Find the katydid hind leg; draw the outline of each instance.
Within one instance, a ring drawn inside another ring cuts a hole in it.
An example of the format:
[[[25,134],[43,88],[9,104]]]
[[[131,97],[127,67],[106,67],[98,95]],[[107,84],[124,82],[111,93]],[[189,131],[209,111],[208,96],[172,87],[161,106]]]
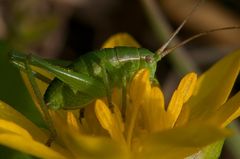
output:
[[[29,57],[29,63],[32,65],[40,67],[48,71],[65,83],[69,85],[73,90],[74,92],[78,91],[80,92],[87,93],[92,96],[95,97],[101,97],[105,95],[105,87],[102,81],[100,81],[97,79],[93,77],[75,72],[70,69],[68,69],[61,67],[57,65],[54,65],[45,60],[33,55]],[[14,52],[11,56],[11,60],[14,61],[22,62],[28,57],[25,55],[20,53]]]
[[[40,108],[41,109],[43,113],[43,117],[48,126],[50,130],[50,135],[46,143],[47,146],[51,146],[51,144],[55,139],[57,136],[57,134],[53,124],[53,122],[50,115],[47,107],[42,97],[41,93],[33,75],[32,72],[29,62],[29,58],[26,58],[25,63],[25,65],[27,76],[29,80],[33,90],[35,96],[36,96],[38,104],[39,104]]]
[[[14,62],[23,63],[24,63],[28,55],[28,54],[17,51],[13,51],[15,50],[11,51],[10,50],[9,55],[10,61],[14,63]],[[62,67],[66,67],[70,65],[71,63],[71,61],[62,60],[56,59],[58,60],[54,59],[43,59],[45,60],[49,63],[55,65],[61,66]],[[34,56],[33,54],[32,56]]]
[[[31,68],[31,74],[36,78],[47,84],[51,84],[50,83],[52,80],[47,77],[39,72],[35,71],[37,70],[32,70]],[[26,68],[24,63],[17,61],[11,61],[17,68],[24,72],[26,72]]]
[[[104,86],[102,82],[94,78],[87,75],[81,74],[70,69],[68,69],[61,67],[53,65],[47,62],[46,61],[36,57],[33,57],[32,60],[33,64],[35,64],[39,66],[44,68],[55,75],[58,78],[62,81],[70,86],[75,92],[78,91],[88,94],[95,97],[102,97],[104,94],[105,96],[104,90]]]

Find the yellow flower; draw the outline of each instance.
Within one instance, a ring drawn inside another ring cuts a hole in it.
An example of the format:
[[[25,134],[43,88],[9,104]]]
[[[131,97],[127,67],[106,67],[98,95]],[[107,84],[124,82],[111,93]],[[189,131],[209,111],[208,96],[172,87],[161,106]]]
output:
[[[71,111],[50,111],[51,116],[58,134],[57,138],[50,147],[45,145],[49,135],[48,131],[38,127],[19,113],[5,103],[0,102],[0,144],[4,145],[37,157],[53,159],[76,158],[109,158],[113,159],[117,158],[121,159],[130,158],[161,158],[166,159],[187,157],[196,153],[206,146],[224,138],[231,134],[225,127],[233,120],[240,115],[240,92],[228,99],[229,95],[240,69],[240,51],[237,51],[221,60],[198,78],[195,73],[190,73],[183,77],[174,93],[168,105],[165,104],[163,94],[159,86],[152,85],[149,79],[149,71],[145,69],[139,70],[128,84],[126,95],[126,102],[122,102],[123,95],[119,89],[115,88],[112,95],[113,108],[111,110],[107,105],[105,99],[98,99],[93,103],[85,108],[84,117],[79,117],[79,110]],[[42,85],[41,81],[38,81],[43,93],[47,85]],[[125,103],[126,111],[121,110]]]

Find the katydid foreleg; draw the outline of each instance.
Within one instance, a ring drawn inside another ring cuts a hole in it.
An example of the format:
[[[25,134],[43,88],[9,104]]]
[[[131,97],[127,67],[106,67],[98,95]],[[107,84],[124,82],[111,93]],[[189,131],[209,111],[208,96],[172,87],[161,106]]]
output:
[[[122,105],[121,109],[122,113],[122,119],[125,119],[126,110],[127,104],[127,80],[125,76],[124,75],[122,82],[123,82],[122,93],[122,101],[121,105]]]
[[[101,64],[102,70],[103,81],[104,83],[106,92],[108,104],[111,111],[113,111],[112,94],[112,91],[110,87],[109,75],[108,74],[106,69],[106,65],[105,67],[103,63]]]
[[[40,73],[36,71],[32,70],[31,74],[36,78],[44,82],[45,83],[50,84],[52,80]],[[26,72],[26,68],[24,63],[23,62],[25,61],[20,62],[18,61],[11,61],[18,69],[24,72]]]

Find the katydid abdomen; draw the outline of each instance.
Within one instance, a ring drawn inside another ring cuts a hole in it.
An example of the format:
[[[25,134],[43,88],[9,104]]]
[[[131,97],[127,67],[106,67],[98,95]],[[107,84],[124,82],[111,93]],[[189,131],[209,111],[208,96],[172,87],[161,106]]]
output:
[[[106,96],[107,91],[111,91],[115,87],[123,87],[125,81],[129,81],[133,75],[136,71],[142,68],[147,68],[150,72],[150,77],[153,81],[156,68],[156,62],[151,62],[147,60],[147,57],[151,57],[155,54],[144,48],[122,47],[115,47],[117,48],[100,49],[102,50],[90,52],[80,57],[69,66],[69,69],[82,75],[88,76],[93,78],[99,82],[97,86],[101,85],[104,90],[100,90],[96,87],[95,91],[86,91],[77,89],[72,87],[58,79],[54,79],[49,86],[44,96],[45,101],[50,108],[55,109],[74,109],[81,108],[98,98]],[[105,80],[103,79],[108,78]]]

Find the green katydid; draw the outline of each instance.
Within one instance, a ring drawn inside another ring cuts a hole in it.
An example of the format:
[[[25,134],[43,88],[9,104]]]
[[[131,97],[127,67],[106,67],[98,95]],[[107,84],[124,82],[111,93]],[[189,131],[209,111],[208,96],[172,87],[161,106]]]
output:
[[[56,136],[55,130],[53,129],[51,120],[47,110],[48,108],[56,110],[59,109],[78,109],[83,108],[88,104],[98,98],[107,97],[109,106],[111,107],[111,92],[114,87],[118,87],[125,91],[126,91],[126,84],[132,77],[135,72],[142,68],[147,68],[150,72],[150,81],[156,81],[154,76],[155,74],[157,63],[163,57],[178,47],[196,38],[219,30],[238,29],[240,28],[240,26],[232,27],[227,27],[210,30],[196,35],[169,49],[166,49],[169,44],[184,25],[200,2],[199,3],[194,7],[192,11],[185,19],[165,44],[154,53],[148,50],[143,48],[123,47],[119,47],[104,49],[87,53],[69,65],[66,61],[63,68],[62,63],[58,63],[47,60],[45,60],[33,55],[28,55],[16,52],[12,52],[10,56],[12,62],[21,69],[26,70],[35,94],[38,97],[41,108],[44,113],[45,119],[48,123],[52,133],[52,137]],[[42,99],[34,79],[36,77],[44,81],[48,82],[49,80],[39,73],[32,71],[30,65],[37,66],[46,70],[53,74],[56,78],[51,82],[44,96],[44,100]],[[126,105],[123,104],[127,102],[123,102],[122,110],[124,115]],[[47,141],[50,145],[51,140]],[[123,95],[123,100],[126,99]]]
[[[30,64],[40,67],[47,70],[58,77],[51,82],[44,96],[45,101],[49,108],[56,110],[59,109],[78,109],[84,107],[95,99],[110,95],[113,87],[123,88],[126,84],[125,82],[130,80],[134,73],[141,68],[147,68],[150,72],[150,77],[151,81],[155,81],[155,74],[157,62],[163,57],[176,48],[190,41],[191,40],[215,31],[231,29],[239,29],[240,25],[235,27],[227,27],[215,29],[198,34],[167,50],[159,49],[156,54],[144,48],[124,47],[107,48],[91,52],[79,57],[77,60],[66,67],[62,67],[59,62],[59,65],[51,64],[55,62],[45,60],[33,55],[28,55],[17,52],[11,52],[11,61],[17,66],[22,69],[25,69],[24,62],[28,59]],[[44,79],[45,77],[40,74],[35,73],[35,76],[38,77],[44,81],[49,81],[48,79]],[[66,66],[69,62],[64,62]]]

